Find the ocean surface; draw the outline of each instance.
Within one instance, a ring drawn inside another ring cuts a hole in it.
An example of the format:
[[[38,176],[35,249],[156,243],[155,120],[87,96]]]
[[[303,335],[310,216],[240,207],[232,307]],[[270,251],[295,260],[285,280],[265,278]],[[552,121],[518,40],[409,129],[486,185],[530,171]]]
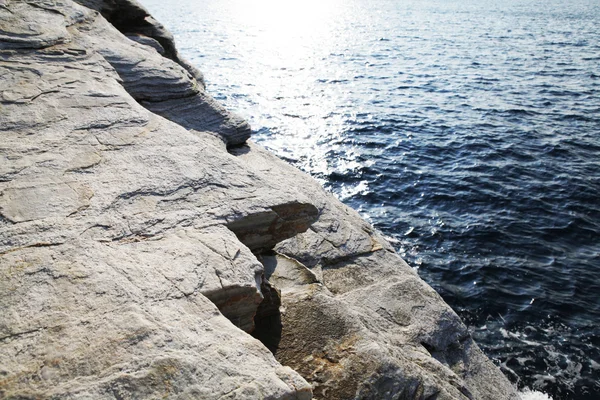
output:
[[[173,34],[182,54],[205,73],[208,91],[230,109],[247,118],[255,129],[254,140],[315,177],[347,204],[358,210],[386,235],[409,264],[442,295],[466,322],[480,346],[518,387],[546,393],[554,399],[600,400],[600,0],[510,0],[499,2],[480,0],[307,0],[301,1],[273,0],[141,0]]]

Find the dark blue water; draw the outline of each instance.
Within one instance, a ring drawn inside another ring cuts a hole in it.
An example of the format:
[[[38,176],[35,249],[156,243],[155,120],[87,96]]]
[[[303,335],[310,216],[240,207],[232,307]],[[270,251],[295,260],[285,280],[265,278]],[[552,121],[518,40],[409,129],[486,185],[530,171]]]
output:
[[[358,210],[391,240],[398,250],[465,320],[483,349],[520,388],[530,387],[560,399],[600,399],[600,120],[600,1],[510,0],[506,2],[464,1],[307,0],[302,2],[222,0],[182,0],[172,1],[144,0],[145,6],[174,33],[181,52],[205,73],[209,91],[230,108],[248,118],[256,131],[254,139],[317,178],[343,201]]]

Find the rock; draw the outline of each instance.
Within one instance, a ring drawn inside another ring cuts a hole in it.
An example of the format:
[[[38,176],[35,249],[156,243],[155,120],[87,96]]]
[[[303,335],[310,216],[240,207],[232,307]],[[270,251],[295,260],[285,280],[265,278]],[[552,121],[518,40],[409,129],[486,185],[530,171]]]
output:
[[[117,26],[127,31],[128,37],[139,37],[148,33],[148,37],[158,42],[164,50],[164,56],[150,49],[157,49],[156,44],[148,46],[149,41],[137,39],[136,43],[144,43],[139,46],[132,46],[130,42],[123,40],[123,34],[104,19],[96,19],[87,26],[88,34],[80,37],[82,44],[86,49],[94,49],[106,59],[119,75],[127,92],[136,100],[151,111],[173,121],[190,130],[213,132],[223,139],[228,147],[243,144],[250,136],[250,128],[246,121],[228,112],[204,91],[204,84],[196,79],[201,75],[180,60],[175,50],[172,36],[156,32],[159,28],[143,19],[145,25],[141,26],[142,22],[123,22],[123,16],[127,16],[132,3],[127,1],[119,1],[117,10],[108,14],[119,16]],[[131,19],[139,20],[146,11],[135,7]],[[132,30],[139,27],[138,31]]]
[[[259,252],[271,249],[278,243],[294,236],[300,232],[304,232],[317,220],[318,214],[318,209],[313,205],[309,203],[304,203],[292,202],[271,207],[269,211],[249,215],[232,221],[226,226],[233,231],[241,242],[253,251]]]
[[[292,190],[275,193],[267,178],[250,171],[227,151],[223,141],[211,132],[188,130],[148,111],[134,97],[153,96],[156,81],[196,95],[200,92],[187,71],[152,48],[130,41],[94,11],[68,1],[47,2],[43,6],[13,1],[0,11],[6,39],[0,42],[0,216],[0,307],[1,398],[154,398],[158,397],[199,398],[256,397],[260,394],[273,399],[310,398],[310,387],[295,371],[281,366],[261,343],[244,332],[253,330],[255,314],[263,297],[261,291],[263,266],[226,225],[233,221],[284,209],[291,224],[269,230],[274,237],[286,238],[309,226],[304,210],[296,216],[288,204],[310,204],[306,198]],[[31,12],[39,25],[39,35],[24,39],[18,22]],[[232,118],[219,107],[221,121]]]
[[[518,393],[494,364],[489,361],[473,341],[466,327],[436,292],[419,278],[415,271],[398,256],[384,238],[370,227],[358,214],[322,191],[315,183],[267,152],[250,143],[249,150],[239,153],[238,157],[255,171],[270,174],[275,182],[281,182],[280,190],[284,190],[286,177],[295,176],[294,181],[313,195],[311,199],[319,210],[319,218],[307,231],[277,244],[275,255],[261,257],[267,278],[274,289],[280,291],[281,313],[281,331],[278,338],[269,340],[277,345],[273,350],[276,357],[282,364],[291,366],[313,385],[315,398],[332,399],[487,399],[518,399]]]
[[[103,16],[116,28],[127,36],[137,38],[141,37],[148,38],[140,40],[132,39],[144,44],[149,45],[156,48],[156,45],[148,40],[149,39],[159,43],[161,49],[160,53],[185,68],[197,81],[204,90],[205,85],[203,76],[201,72],[184,59],[180,57],[176,48],[173,36],[164,26],[154,19],[144,7],[135,1],[125,0],[76,0],[78,3],[102,13]]]
[[[161,44],[156,40],[150,37],[135,33],[125,35],[129,38],[129,39],[141,44],[147,46],[154,48],[160,55],[165,56],[165,50]]]
[[[319,398],[336,399],[511,399],[517,396],[508,382],[477,347],[455,313],[395,253],[386,240],[356,213],[325,192],[315,181],[249,141],[249,124],[228,112],[205,93],[201,74],[178,56],[171,35],[133,0],[51,0],[31,2],[0,0],[0,310],[0,398],[112,399],[116,398],[299,399]]]
[[[179,278],[175,264],[165,269],[164,261],[169,257],[144,257],[144,251],[85,240],[77,243],[14,250],[2,256],[0,289],[3,314],[0,320],[0,362],[2,378],[0,392],[1,398],[70,398],[74,399],[155,398],[255,398],[260,395],[270,398],[285,399],[310,398],[310,388],[294,371],[278,364],[260,343],[232,325],[209,300],[187,285],[188,277]]]
[[[49,47],[54,45],[66,43],[70,41],[70,35],[66,28],[79,21],[79,15],[74,14],[70,14],[70,18],[65,18],[64,16],[57,13],[48,12],[48,9],[42,4],[23,2],[14,2],[10,3],[6,2],[0,9],[0,40],[3,49],[37,49]]]

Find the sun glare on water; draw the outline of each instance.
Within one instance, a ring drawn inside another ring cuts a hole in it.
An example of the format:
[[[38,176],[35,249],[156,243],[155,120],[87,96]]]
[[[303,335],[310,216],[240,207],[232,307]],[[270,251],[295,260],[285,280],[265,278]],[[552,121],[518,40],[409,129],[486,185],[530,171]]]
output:
[[[338,71],[323,68],[331,54],[339,51],[339,43],[345,43],[344,32],[340,31],[339,27],[349,3],[341,0],[306,0],[301,2],[282,0],[263,0],[251,1],[233,0],[228,7],[234,20],[228,27],[228,39],[235,38],[236,43],[243,42],[234,52],[237,60],[248,60],[249,75],[254,77],[248,96],[253,104],[254,115],[262,115],[262,120],[251,120],[252,125],[259,128],[264,127],[279,134],[272,137],[284,154],[293,153],[295,159],[311,159],[311,165],[308,169],[314,173],[326,171],[330,168],[326,155],[329,147],[318,144],[325,137],[334,136],[343,130],[343,118],[332,114],[338,106],[329,102],[341,96],[332,96],[330,92],[339,88],[320,84],[321,80],[336,79]],[[281,103],[285,103],[286,112],[282,114],[278,111]],[[279,127],[286,127],[285,132],[279,131]]]
[[[300,2],[294,1],[259,0],[250,2],[246,1],[238,1],[239,5],[236,8],[240,17],[246,20],[248,24],[256,26],[261,35],[256,38],[262,45],[269,44],[275,47],[284,47],[292,52],[314,44],[313,40],[324,37],[335,16],[335,11],[339,4],[337,0],[307,0]],[[307,41],[311,43],[302,43]]]

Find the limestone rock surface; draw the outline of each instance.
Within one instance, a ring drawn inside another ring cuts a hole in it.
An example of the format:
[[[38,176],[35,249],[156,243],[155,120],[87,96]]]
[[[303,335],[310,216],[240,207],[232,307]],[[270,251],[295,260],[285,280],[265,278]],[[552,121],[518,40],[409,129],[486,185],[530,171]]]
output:
[[[4,2],[0,10],[3,36],[0,45],[0,309],[0,398],[264,398],[283,399],[310,398],[310,386],[295,372],[279,364],[261,343],[244,332],[253,330],[253,318],[260,302],[263,266],[227,226],[297,204],[310,203],[295,191],[275,192],[267,178],[253,173],[228,152],[220,128],[212,132],[185,128],[147,110],[138,97],[153,95],[154,91],[208,97],[192,75],[174,61],[159,54],[154,47],[129,40],[96,11],[71,2]],[[317,217],[312,214],[295,215],[293,207],[285,216],[295,223],[279,231],[277,225],[268,232],[267,242],[285,239],[305,228]],[[221,121],[236,119],[219,107]]]
[[[260,257],[265,269],[265,275],[272,286],[280,291],[281,312],[278,336],[269,340],[278,361],[296,370],[313,385],[314,397],[320,399],[483,399],[488,400],[520,398],[516,391],[499,370],[478,348],[462,321],[434,290],[429,286],[396,254],[387,241],[355,212],[322,191],[316,182],[254,144],[250,144],[251,151],[240,153],[239,158],[256,171],[268,174],[285,189],[285,176],[295,176],[294,182],[312,193],[312,201],[320,211],[319,219],[306,231],[277,244],[274,252]]]
[[[310,399],[379,399],[513,399],[517,394],[495,366],[482,354],[455,313],[398,257],[385,239],[355,213],[324,191],[314,180],[247,140],[251,131],[247,123],[224,109],[204,91],[203,76],[178,55],[171,35],[134,0],[0,0],[0,345],[0,398],[15,399]]]

